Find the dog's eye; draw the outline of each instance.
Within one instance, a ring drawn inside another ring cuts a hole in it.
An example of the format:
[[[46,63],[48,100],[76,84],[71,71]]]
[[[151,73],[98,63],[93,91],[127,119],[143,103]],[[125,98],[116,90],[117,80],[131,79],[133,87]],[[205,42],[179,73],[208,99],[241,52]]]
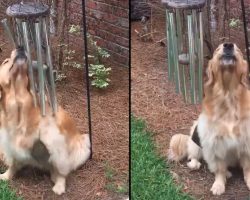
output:
[[[9,62],[9,59],[7,59],[1,64],[5,64]]]

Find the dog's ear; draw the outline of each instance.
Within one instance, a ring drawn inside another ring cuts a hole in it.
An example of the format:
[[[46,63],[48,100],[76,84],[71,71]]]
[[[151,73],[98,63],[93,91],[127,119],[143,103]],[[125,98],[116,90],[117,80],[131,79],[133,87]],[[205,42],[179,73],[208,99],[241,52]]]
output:
[[[10,77],[14,79],[16,78],[19,71],[20,66],[18,64],[14,63],[10,69],[9,68]]]
[[[246,60],[243,60],[242,65],[240,67],[240,72],[239,70],[240,78],[240,82],[244,87],[249,88],[249,75],[248,64]]]
[[[208,64],[207,71],[206,69],[207,81],[205,82],[205,86],[207,86],[207,87],[212,85],[214,81],[214,75],[212,69],[212,61],[210,60]]]

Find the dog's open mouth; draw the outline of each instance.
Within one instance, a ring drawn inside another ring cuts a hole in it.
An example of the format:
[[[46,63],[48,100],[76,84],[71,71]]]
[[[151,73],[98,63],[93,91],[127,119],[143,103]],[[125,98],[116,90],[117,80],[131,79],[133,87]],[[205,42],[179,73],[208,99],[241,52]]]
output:
[[[220,63],[222,67],[229,68],[230,68],[234,66],[235,66],[236,62],[236,57],[233,55],[231,55],[223,54],[220,59]]]

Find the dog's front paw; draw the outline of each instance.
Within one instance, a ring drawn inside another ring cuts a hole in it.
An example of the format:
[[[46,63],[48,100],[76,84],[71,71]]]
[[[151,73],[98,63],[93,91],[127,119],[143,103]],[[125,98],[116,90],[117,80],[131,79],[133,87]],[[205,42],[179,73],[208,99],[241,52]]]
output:
[[[4,172],[6,173],[0,174],[0,180],[10,180],[12,177],[8,171]]]
[[[232,173],[231,172],[227,170],[226,175],[227,178],[231,178],[232,177]]]
[[[212,191],[213,195],[220,195],[224,193],[225,191],[225,184],[218,182],[214,182],[214,183],[211,189],[209,190]]]
[[[53,190],[55,194],[59,195],[63,195],[61,194],[65,193],[65,185],[61,184],[55,184],[53,188],[51,189]]]
[[[192,160],[188,162],[187,165],[191,170],[196,170],[200,169],[201,163],[199,161],[195,159],[190,159]]]

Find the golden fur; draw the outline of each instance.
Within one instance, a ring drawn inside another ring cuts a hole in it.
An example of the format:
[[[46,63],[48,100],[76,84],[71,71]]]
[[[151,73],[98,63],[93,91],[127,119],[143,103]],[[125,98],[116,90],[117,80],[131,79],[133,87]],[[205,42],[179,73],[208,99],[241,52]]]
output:
[[[202,153],[200,147],[196,144],[193,141],[191,137],[194,132],[196,125],[197,127],[197,122],[196,120],[193,124],[193,125],[190,130],[190,134],[188,135],[180,134],[176,134],[173,136],[172,137],[170,141],[170,145],[168,155],[168,160],[178,162],[186,158],[188,158],[189,162],[187,164],[188,167],[193,170],[196,170],[200,168],[201,164],[199,161],[201,159],[202,155]]]
[[[52,180],[55,184],[53,188],[54,192],[59,195],[65,192],[66,178],[71,171],[76,169],[84,163],[89,158],[90,152],[90,146],[89,135],[83,135],[79,133],[73,120],[60,106],[58,111],[54,117],[51,110],[47,105],[47,113],[46,117],[41,117],[40,108],[34,106],[32,96],[28,86],[29,84],[27,72],[27,61],[25,57],[17,58],[19,52],[15,50],[12,53],[10,58],[4,61],[0,67],[0,104],[1,108],[0,147],[3,153],[5,161],[9,168],[5,173],[0,175],[0,179],[7,180],[12,178],[18,169],[26,165],[30,165],[42,168],[50,171]],[[43,154],[48,153],[49,157],[46,162],[41,162],[33,157],[32,151],[36,148],[39,140],[44,146]]]
[[[215,50],[213,57],[209,62],[207,70],[208,79],[204,86],[204,90],[205,96],[202,105],[202,112],[199,117],[198,122],[198,129],[199,137],[201,142],[203,159],[207,162],[210,171],[215,174],[215,180],[211,190],[214,195],[220,195],[225,192],[225,186],[228,175],[228,167],[230,166],[241,165],[243,169],[245,182],[250,190],[250,126],[250,92],[248,89],[248,71],[247,62],[243,59],[243,55],[236,45],[234,43],[234,48],[233,55],[235,59],[233,63],[231,59],[228,65],[228,61],[222,60],[223,50],[223,43]]]
[[[188,167],[192,169],[199,169],[200,165],[199,159],[204,158],[208,165],[209,170],[215,174],[215,180],[211,189],[213,195],[222,195],[225,191],[226,179],[231,177],[231,173],[227,170],[229,166],[239,165],[243,168],[244,176],[244,180],[250,190],[250,92],[248,89],[248,71],[247,62],[244,60],[241,52],[235,44],[233,53],[235,60],[229,64],[222,60],[223,50],[223,43],[215,51],[213,57],[209,62],[207,70],[207,80],[204,85],[204,91],[205,95],[202,104],[202,112],[197,121],[195,121],[192,127],[188,139],[186,135],[178,134],[172,137],[170,143],[170,152],[169,156],[170,160],[179,161],[186,157],[191,160],[188,163]],[[190,138],[196,126],[198,126],[198,132],[202,148],[198,147]]]

